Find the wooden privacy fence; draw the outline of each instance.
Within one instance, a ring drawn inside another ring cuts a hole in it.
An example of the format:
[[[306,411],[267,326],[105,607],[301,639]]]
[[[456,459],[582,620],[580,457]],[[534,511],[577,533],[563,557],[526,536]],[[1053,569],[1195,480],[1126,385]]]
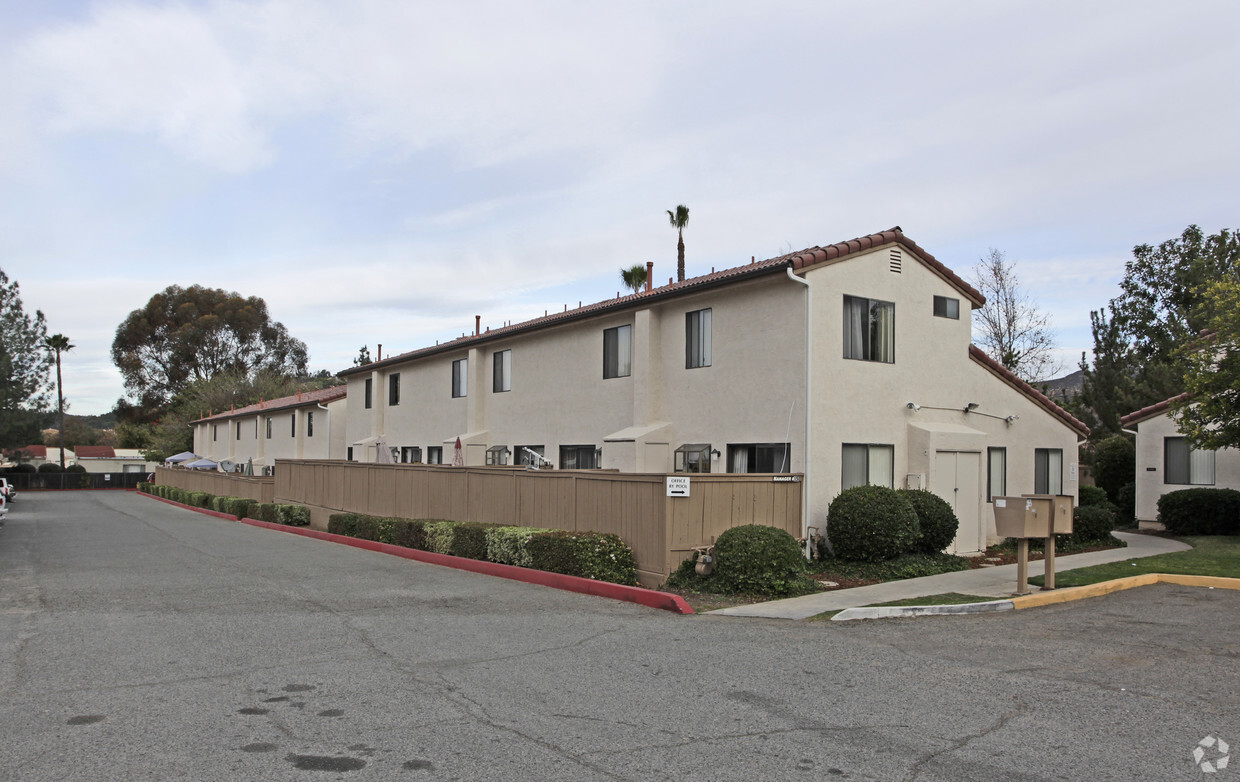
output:
[[[179,468],[157,467],[156,474],[156,483],[173,486],[190,491],[202,491],[218,496],[227,496],[253,499],[265,503],[275,502],[275,477],[246,476],[214,471],[202,471]]]
[[[707,545],[727,528],[752,523],[778,527],[798,537],[802,532],[800,476],[756,474],[691,475],[690,497],[666,497],[665,475],[583,470],[533,470],[509,467],[455,467],[431,465],[396,465],[320,460],[278,460],[275,478],[275,500],[310,506],[313,526],[325,528],[328,514],[342,512],[410,518],[440,519],[618,534],[632,547],[643,584],[659,585],[696,546]]]

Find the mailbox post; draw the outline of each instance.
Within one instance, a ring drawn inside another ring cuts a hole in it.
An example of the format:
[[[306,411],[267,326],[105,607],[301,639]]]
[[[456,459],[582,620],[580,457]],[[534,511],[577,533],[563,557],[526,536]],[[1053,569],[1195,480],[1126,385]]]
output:
[[[1020,497],[995,497],[994,504],[997,534],[1003,537],[1017,538],[1017,594],[1028,594],[1028,542],[1030,538],[1044,538],[1044,553],[1045,577],[1044,589],[1055,589],[1054,579],[1055,535],[1072,533],[1073,499],[1070,495],[1024,495]]]

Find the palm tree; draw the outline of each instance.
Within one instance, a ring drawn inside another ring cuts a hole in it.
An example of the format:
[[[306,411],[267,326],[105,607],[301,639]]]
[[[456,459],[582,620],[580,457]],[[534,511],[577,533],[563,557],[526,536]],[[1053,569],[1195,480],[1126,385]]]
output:
[[[70,351],[74,346],[69,342],[69,338],[62,334],[56,334],[45,338],[44,345],[47,349],[55,351],[56,355],[58,401],[59,417],[59,441],[60,463],[61,471],[65,469],[64,418],[64,404],[61,368],[61,353]]]
[[[640,292],[642,287],[646,284],[647,278],[647,266],[639,264],[626,269],[621,269],[620,274],[621,279],[625,287],[632,289],[635,294]]]
[[[678,230],[678,263],[677,270],[679,282],[685,280],[685,269],[683,233],[683,229],[687,224],[689,220],[689,208],[683,204],[676,207],[675,212],[668,210],[670,225]]]

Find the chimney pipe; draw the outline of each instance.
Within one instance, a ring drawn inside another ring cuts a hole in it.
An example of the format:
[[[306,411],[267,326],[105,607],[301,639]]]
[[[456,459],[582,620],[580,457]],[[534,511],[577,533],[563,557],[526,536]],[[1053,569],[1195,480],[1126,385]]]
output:
[[[645,291],[649,293],[652,289],[653,273],[654,262],[648,261],[646,264],[646,280]]]
[[[474,317],[476,318],[475,335],[476,336],[480,335],[481,331],[480,323],[481,317],[479,314]]]
[[[382,361],[382,345],[380,342],[377,346],[377,357],[376,361]]]

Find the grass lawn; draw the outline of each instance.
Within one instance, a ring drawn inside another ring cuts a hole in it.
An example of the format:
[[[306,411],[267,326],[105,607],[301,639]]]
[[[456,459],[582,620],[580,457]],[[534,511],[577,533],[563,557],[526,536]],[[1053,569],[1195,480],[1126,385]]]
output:
[[[1194,536],[1179,538],[1193,546],[1191,550],[1067,571],[1056,574],[1056,587],[1080,586],[1119,578],[1150,573],[1165,573],[1240,578],[1240,536]],[[1041,585],[1043,577],[1030,578],[1030,582]]]

